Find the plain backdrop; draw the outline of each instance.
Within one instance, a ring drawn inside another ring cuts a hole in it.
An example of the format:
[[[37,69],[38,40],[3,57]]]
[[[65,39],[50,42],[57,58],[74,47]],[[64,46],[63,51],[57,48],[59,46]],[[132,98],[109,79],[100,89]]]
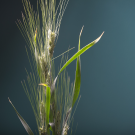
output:
[[[74,47],[76,48],[69,52],[69,58],[75,53],[77,52],[79,34],[82,27],[84,24],[84,27],[81,38],[81,48],[96,39],[104,31],[106,32],[98,43],[81,55],[81,88],[80,92],[81,98],[74,116],[73,128],[71,124],[70,127],[73,131],[73,135],[128,135],[135,135],[135,1],[133,0],[69,0],[69,3],[63,17],[60,29],[59,37],[54,52],[55,57],[67,50],[70,45],[70,48]],[[8,96],[15,107],[31,128],[34,133],[37,128],[33,110],[21,84],[21,80],[26,80],[27,75],[25,71],[25,67],[30,72],[31,72],[29,63],[25,49],[27,45],[18,28],[15,22],[18,19],[22,20],[21,10],[24,14],[22,0],[4,0],[0,2],[0,135],[27,135],[27,133],[22,125],[8,99]],[[68,66],[67,70],[72,82],[74,81],[75,76],[76,60]],[[57,73],[61,58],[57,58],[55,61],[56,73]],[[30,0],[33,7],[36,11],[36,0]]]

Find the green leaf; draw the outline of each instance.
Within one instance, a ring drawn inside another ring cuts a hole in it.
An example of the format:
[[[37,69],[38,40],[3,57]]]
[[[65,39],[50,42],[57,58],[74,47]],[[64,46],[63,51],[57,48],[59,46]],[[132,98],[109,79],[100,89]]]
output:
[[[98,42],[104,33],[103,31],[102,34],[95,40],[89,44],[84,47],[71,57],[63,66],[60,70],[53,83],[51,87],[51,93],[53,93],[55,88],[55,86],[58,76],[67,66],[79,56],[83,53],[88,49]]]
[[[104,32],[98,37],[98,38],[89,44],[84,47],[71,57],[64,65],[60,70],[58,74],[59,75],[70,63],[83,53],[88,49],[98,42],[102,36]]]
[[[12,103],[8,97],[9,101],[13,107],[17,115],[25,129],[29,135],[34,135],[32,131],[26,122],[17,111],[13,104]]]
[[[72,109],[79,95],[81,82],[81,68],[80,55],[77,57],[76,70],[75,81],[74,88],[74,92],[72,104]],[[80,39],[83,28],[82,26],[82,30],[81,30],[79,38],[78,51],[80,51]]]
[[[37,27],[36,29],[34,38],[35,46],[37,45],[36,39],[37,35]]]
[[[53,131],[51,126],[48,128],[52,131]]]
[[[46,89],[47,89],[46,92],[46,125],[50,124],[49,123],[49,119],[50,109],[50,100],[51,96],[50,87],[47,86]]]

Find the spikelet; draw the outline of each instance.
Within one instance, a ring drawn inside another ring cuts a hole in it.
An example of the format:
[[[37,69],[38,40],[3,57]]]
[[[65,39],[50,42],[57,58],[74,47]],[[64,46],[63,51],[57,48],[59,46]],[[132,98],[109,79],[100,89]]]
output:
[[[41,67],[43,75],[44,75],[45,79],[47,79],[48,73],[48,64],[46,60],[45,54],[43,53],[41,53],[41,56],[38,56],[39,63]]]
[[[46,82],[49,86],[51,85],[50,76],[50,71],[48,71]]]
[[[57,111],[55,119],[55,127],[57,134],[58,135],[60,134],[60,127],[61,119],[61,115],[60,111]]]
[[[68,123],[66,123],[63,129],[63,131],[62,135],[67,135],[69,128],[70,127],[66,124]]]
[[[48,32],[49,45],[48,49],[49,47],[49,52],[50,58],[52,58],[54,50],[55,44],[55,38],[56,34],[49,29]]]

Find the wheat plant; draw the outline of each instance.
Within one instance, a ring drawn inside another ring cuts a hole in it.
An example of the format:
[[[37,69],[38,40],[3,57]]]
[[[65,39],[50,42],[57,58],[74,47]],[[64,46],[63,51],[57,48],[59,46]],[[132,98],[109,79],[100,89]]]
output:
[[[31,5],[29,0],[22,0],[23,5],[24,7],[25,15],[22,13],[23,24],[20,20],[17,20],[17,25],[23,36],[30,50],[32,62],[29,58],[27,47],[26,50],[31,68],[31,74],[25,68],[27,75],[27,84],[25,81],[21,82],[25,92],[31,104],[35,117],[37,125],[39,135],[50,135],[51,133],[54,135],[68,135],[69,126],[71,122],[71,113],[74,106],[79,96],[81,81],[81,68],[80,55],[99,41],[104,32],[95,40],[87,45],[80,49],[80,38],[82,33],[83,27],[82,28],[79,36],[78,51],[68,60],[68,52],[66,56],[64,54],[72,49],[72,48],[62,54],[61,62],[59,71],[57,76],[55,73],[55,68],[54,64],[55,58],[53,57],[54,49],[56,45],[59,34],[60,26],[64,12],[68,4],[69,0],[60,0],[60,1],[56,9],[56,0],[41,0],[37,1],[37,12],[34,11]],[[70,79],[66,71],[66,67],[76,59],[76,66],[75,79],[74,84],[70,83]],[[34,135],[34,134],[26,122],[18,112],[12,103],[9,98],[8,98],[16,113],[21,122],[29,135]],[[39,14],[39,8],[40,6],[42,20],[40,19]]]

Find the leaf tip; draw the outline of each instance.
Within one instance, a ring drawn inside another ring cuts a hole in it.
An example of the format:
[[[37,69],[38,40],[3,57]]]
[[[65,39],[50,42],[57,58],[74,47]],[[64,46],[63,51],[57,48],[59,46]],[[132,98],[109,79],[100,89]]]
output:
[[[97,43],[101,38],[104,33],[104,30],[101,35],[95,40],[95,43]]]
[[[38,84],[41,85],[43,83]]]
[[[38,85],[47,86],[48,88],[48,85],[43,83],[41,83]]]
[[[83,24],[80,34],[80,38],[83,30],[84,25]]]
[[[9,98],[8,96],[8,99],[11,104],[12,103]]]

